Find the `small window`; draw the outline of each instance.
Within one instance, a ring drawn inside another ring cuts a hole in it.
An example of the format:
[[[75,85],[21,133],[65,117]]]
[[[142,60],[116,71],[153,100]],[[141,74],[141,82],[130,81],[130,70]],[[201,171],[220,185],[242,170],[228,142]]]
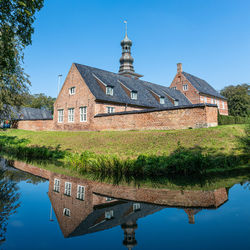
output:
[[[65,182],[65,190],[64,194],[68,196],[71,196],[71,190],[72,184],[69,182]]]
[[[108,220],[113,218],[114,217],[114,213],[113,210],[109,210],[111,211],[105,211],[105,219],[107,219]]]
[[[135,91],[131,91],[131,99],[136,100],[137,100],[137,92]]]
[[[134,203],[133,206],[133,211],[137,211],[141,209],[141,207],[140,203]]]
[[[207,103],[207,97],[204,97],[204,102]]]
[[[172,87],[173,90],[176,90],[176,87]]]
[[[77,199],[84,200],[85,198],[85,187],[80,185],[78,185],[77,190]]]
[[[114,200],[114,199],[110,197],[106,197],[106,201],[110,201]]]
[[[69,110],[68,108],[68,122],[74,122],[74,108],[70,108]]]
[[[225,109],[225,104],[222,100],[222,109]]]
[[[181,78],[180,75],[177,79],[177,82],[181,82]]]
[[[183,90],[186,91],[188,90],[188,85],[186,84],[183,85]]]
[[[64,208],[63,213],[64,216],[70,217],[70,209],[66,208]]]
[[[107,107],[107,113],[114,113],[115,112],[115,108],[113,107]]]
[[[174,106],[178,106],[179,105],[179,101],[178,100],[174,100]]]
[[[86,106],[84,107],[80,107],[80,122],[86,122],[87,120],[87,107]]]
[[[218,99],[217,102],[218,108],[220,105],[220,101]]]
[[[109,86],[107,86],[106,89],[106,94],[112,96],[113,96],[113,87]]]
[[[72,95],[74,95],[76,90],[76,88],[75,87],[71,87],[69,90],[69,94]]]
[[[165,104],[165,98],[164,97],[160,97],[160,104]]]
[[[65,110],[61,109],[59,110],[58,111],[58,123],[62,123],[64,119],[64,111]]]
[[[214,102],[214,99],[212,97],[211,99],[211,104],[215,103]]]
[[[59,193],[60,191],[60,180],[58,179],[54,179],[54,190],[53,188],[54,191]]]

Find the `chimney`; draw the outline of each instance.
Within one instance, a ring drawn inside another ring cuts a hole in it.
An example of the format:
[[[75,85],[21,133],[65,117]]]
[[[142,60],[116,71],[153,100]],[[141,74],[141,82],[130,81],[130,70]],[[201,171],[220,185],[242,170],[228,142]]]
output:
[[[181,73],[182,71],[182,63],[177,63],[177,73]]]

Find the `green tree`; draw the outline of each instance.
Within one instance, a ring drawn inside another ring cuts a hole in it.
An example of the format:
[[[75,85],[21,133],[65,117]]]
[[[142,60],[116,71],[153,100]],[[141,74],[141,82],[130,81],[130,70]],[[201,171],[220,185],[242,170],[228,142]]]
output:
[[[26,75],[23,68],[23,51],[25,47],[31,44],[31,36],[35,29],[31,26],[35,20],[35,15],[43,6],[44,0],[0,0],[0,77],[0,115],[7,113],[9,113],[9,106],[15,106],[19,107],[23,101],[22,97],[23,93],[27,93],[30,84],[27,73]]]
[[[1,169],[0,170],[0,242],[5,240],[5,236],[7,228],[8,219],[11,214],[15,213],[16,209],[18,208],[20,204],[18,203],[19,195],[17,192],[17,188],[16,183],[11,180],[7,178],[5,178],[5,171]]]
[[[49,111],[53,114],[54,107],[54,103],[56,99],[57,98],[53,98],[42,93],[38,94],[33,94],[35,95],[25,94],[23,99],[24,101],[23,106],[34,108],[45,109]]]
[[[242,85],[232,86],[233,85],[228,86],[223,89],[222,89],[220,93],[227,98],[229,111],[229,115],[236,116],[245,116],[245,117],[250,115],[250,85],[248,84],[240,84]]]

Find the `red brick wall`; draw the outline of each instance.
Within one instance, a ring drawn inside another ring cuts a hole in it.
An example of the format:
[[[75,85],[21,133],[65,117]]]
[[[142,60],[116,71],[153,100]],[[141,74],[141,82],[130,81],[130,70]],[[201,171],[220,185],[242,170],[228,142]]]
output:
[[[215,100],[218,107],[219,113],[222,115],[228,115],[228,107],[227,102],[226,100],[215,97],[207,96],[203,94],[201,95],[200,96],[200,103],[202,103],[215,104]],[[224,104],[224,109],[223,106],[223,102]]]
[[[54,130],[89,130],[90,125],[95,114],[96,114],[95,107],[95,98],[90,91],[82,77],[74,64],[72,64],[71,68],[65,80],[64,84],[54,105]],[[80,122],[80,107],[85,107],[83,106],[87,106],[87,122]],[[74,123],[68,122],[68,108],[74,108]],[[63,123],[58,123],[58,110],[63,108],[64,112],[64,119]],[[72,87],[76,87],[76,92],[74,95],[70,95],[68,89]]]
[[[26,121],[18,121],[17,128],[19,129],[35,131],[50,131],[54,129],[54,125],[53,120],[28,120]]]
[[[170,88],[176,87],[176,89],[182,92],[189,100],[192,104],[196,104],[201,102],[200,101],[199,93],[193,86],[186,78],[182,73],[177,73],[172,82],[170,86]],[[183,85],[188,85],[188,90],[186,91],[183,90]]]
[[[228,108],[227,101],[222,99],[204,95],[205,94],[200,94],[186,78],[181,72],[177,73],[172,82],[170,86],[171,88],[176,87],[176,89],[182,92],[189,100],[192,104],[202,103],[215,104],[211,99],[215,100],[215,99],[219,101],[218,107],[220,114],[224,115],[228,115]],[[186,91],[183,90],[183,86],[184,84],[188,85],[188,90]],[[224,110],[223,107],[222,102],[224,102]],[[206,97],[206,101],[205,103],[205,99]]]
[[[96,114],[108,113],[107,112],[107,107],[113,107],[115,108],[115,112],[131,111],[134,110],[143,110],[146,108],[139,107],[127,106],[127,108],[125,104],[110,104],[99,102],[97,102],[95,106]]]
[[[131,114],[111,115],[107,116],[95,117],[92,129],[95,130],[125,130],[148,129],[180,129],[204,127],[217,126],[217,107],[212,107],[204,106],[202,107],[188,108],[169,110],[164,110],[153,112]]]

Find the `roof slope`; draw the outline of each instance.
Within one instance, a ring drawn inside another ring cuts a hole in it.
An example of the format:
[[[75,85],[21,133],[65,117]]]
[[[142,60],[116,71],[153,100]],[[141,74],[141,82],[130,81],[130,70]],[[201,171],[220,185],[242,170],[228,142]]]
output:
[[[8,119],[25,120],[52,120],[53,118],[52,114],[48,111],[44,109],[40,109],[27,107],[20,107],[19,109],[15,107],[11,107],[11,114],[4,118],[4,119]]]
[[[97,100],[113,102],[134,105],[146,107],[151,108],[165,108],[174,106],[167,97],[167,94],[171,96],[174,99],[178,99],[180,105],[187,105],[191,104],[189,101],[180,91],[171,89],[170,88],[148,82],[124,76],[118,74],[95,68],[75,63],[75,65],[88,86],[90,90]],[[97,82],[95,76],[100,80],[107,85],[113,86],[114,90],[113,92],[113,96],[106,95]],[[137,100],[134,100],[129,97],[121,86],[121,82],[129,89],[133,91],[137,91]],[[165,104],[160,104],[152,94],[150,90],[154,91],[157,95],[165,97]]]
[[[190,74],[185,72],[182,72],[182,73],[193,86],[201,93],[207,94],[213,96],[224,99],[227,99],[221,95],[209,84],[204,80]]]

